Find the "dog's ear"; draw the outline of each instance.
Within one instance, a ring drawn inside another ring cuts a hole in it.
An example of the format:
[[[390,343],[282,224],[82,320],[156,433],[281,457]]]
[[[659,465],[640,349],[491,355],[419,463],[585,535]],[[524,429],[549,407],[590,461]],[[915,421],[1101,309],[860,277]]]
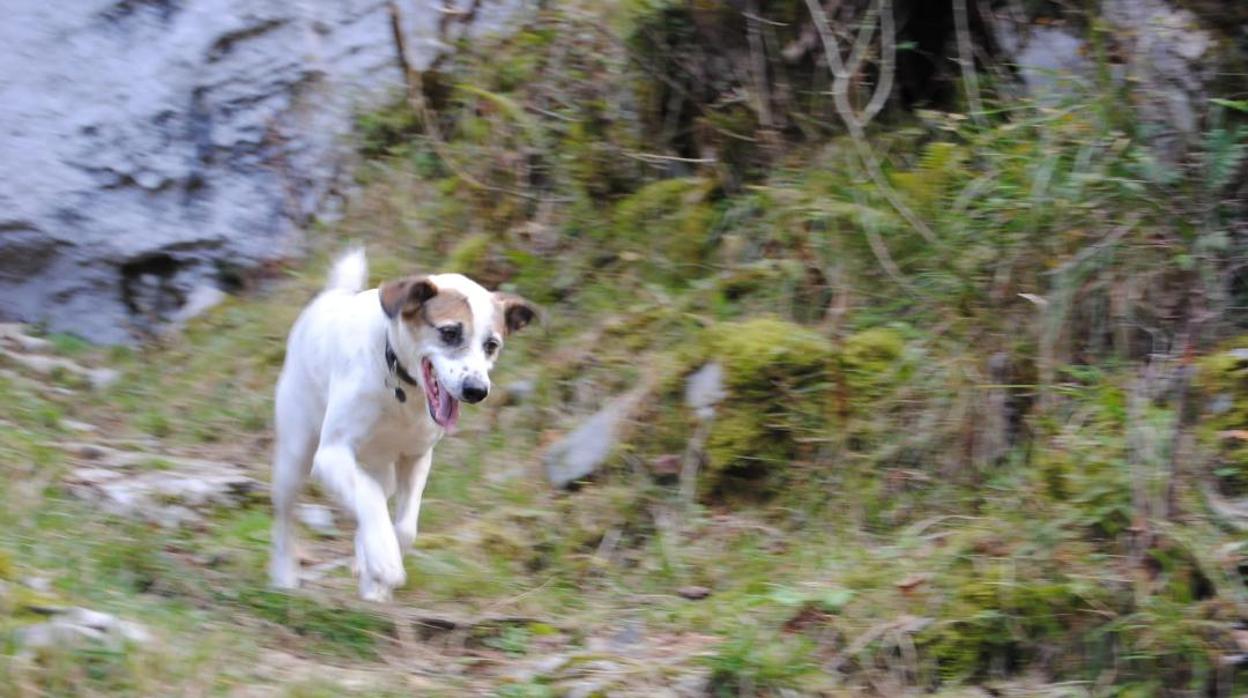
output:
[[[505,329],[508,334],[514,333],[539,319],[539,313],[536,307],[524,298],[508,293],[496,292],[493,297],[502,307]]]
[[[426,276],[411,276],[401,279],[383,283],[380,288],[380,303],[385,314],[392,319],[396,317],[401,313],[405,315],[414,311],[437,294],[438,290],[432,281]]]

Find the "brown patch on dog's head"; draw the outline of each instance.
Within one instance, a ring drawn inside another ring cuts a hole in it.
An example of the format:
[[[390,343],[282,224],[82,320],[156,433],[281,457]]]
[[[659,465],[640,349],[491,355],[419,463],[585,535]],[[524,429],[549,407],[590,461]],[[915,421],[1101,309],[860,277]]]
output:
[[[467,298],[459,290],[445,289],[423,304],[422,309],[425,320],[430,324],[436,327],[441,327],[452,324],[459,324],[466,331],[472,327],[472,310]]]
[[[466,297],[459,290],[438,288],[428,276],[411,276],[384,283],[380,288],[380,303],[387,316],[393,319],[401,316],[408,322],[421,318],[427,323],[436,327],[456,323],[470,328],[472,319],[471,308]]]
[[[535,306],[525,299],[513,294],[497,292],[494,295],[494,300],[499,309],[495,316],[496,331],[501,335],[505,336],[524,328],[538,318],[538,312]]]
[[[392,319],[401,314],[407,316],[417,311],[430,299],[438,295],[438,289],[427,276],[410,276],[402,279],[386,282],[382,284],[379,290],[380,303],[385,314]]]

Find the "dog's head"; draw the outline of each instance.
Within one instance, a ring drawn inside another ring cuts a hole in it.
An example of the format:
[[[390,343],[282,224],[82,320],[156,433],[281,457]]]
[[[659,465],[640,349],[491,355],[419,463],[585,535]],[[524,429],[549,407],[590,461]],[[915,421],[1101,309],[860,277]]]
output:
[[[488,395],[490,388],[489,373],[499,355],[508,336],[529,324],[538,316],[535,308],[526,300],[508,293],[491,292],[459,273],[427,276],[412,276],[384,283],[380,288],[380,303],[391,324],[394,349],[400,360],[415,372],[425,395],[431,418],[442,428],[453,429],[458,419],[458,402],[478,403]]]

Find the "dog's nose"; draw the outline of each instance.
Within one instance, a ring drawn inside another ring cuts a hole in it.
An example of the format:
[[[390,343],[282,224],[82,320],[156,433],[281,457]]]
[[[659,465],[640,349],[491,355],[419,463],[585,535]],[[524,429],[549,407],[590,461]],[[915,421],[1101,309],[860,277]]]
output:
[[[471,379],[465,379],[462,390],[464,401],[471,403],[476,403],[480,402],[486,398],[489,392],[489,388],[487,384]]]

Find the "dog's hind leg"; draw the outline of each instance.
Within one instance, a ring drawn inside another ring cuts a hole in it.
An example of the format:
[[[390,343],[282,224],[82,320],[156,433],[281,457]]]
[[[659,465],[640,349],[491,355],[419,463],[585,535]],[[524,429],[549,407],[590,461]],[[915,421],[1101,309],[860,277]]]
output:
[[[295,415],[283,414],[280,399],[279,403],[271,488],[271,498],[273,506],[273,522],[271,538],[270,582],[275,588],[291,589],[299,586],[299,562],[297,556],[297,528],[294,512],[298,498],[311,467],[316,445],[316,433],[304,425],[288,422]]]

